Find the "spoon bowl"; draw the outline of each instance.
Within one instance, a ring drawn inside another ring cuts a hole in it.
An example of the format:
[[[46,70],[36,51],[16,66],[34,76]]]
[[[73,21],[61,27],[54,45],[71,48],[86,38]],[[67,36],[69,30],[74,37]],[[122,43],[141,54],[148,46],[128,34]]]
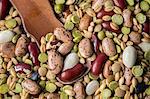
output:
[[[26,33],[28,33],[40,43],[40,38],[50,32],[53,32],[55,28],[61,27],[63,26],[61,22],[55,17],[53,10],[49,2],[49,0],[10,0],[10,1],[12,4],[17,10],[18,11],[23,23],[23,26]]]

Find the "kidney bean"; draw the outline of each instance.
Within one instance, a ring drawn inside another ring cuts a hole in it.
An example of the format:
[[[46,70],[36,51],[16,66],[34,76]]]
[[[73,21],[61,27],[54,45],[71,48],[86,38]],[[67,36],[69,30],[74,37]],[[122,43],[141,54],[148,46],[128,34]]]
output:
[[[103,73],[103,74],[105,78],[106,78],[110,77],[108,76],[112,74],[112,73],[110,69],[110,65],[111,67],[112,63],[109,59],[108,62],[107,60],[104,66]]]
[[[92,36],[92,40],[94,48],[94,50],[97,54],[99,51],[99,46],[100,42],[95,34],[93,35]]]
[[[20,63],[16,65],[15,66],[15,71],[21,73],[25,73],[25,70],[27,70],[31,71],[31,66],[28,64],[24,63]]]
[[[40,63],[38,59],[39,52],[38,47],[36,43],[37,42],[32,42],[28,45],[28,49],[32,58],[33,64],[37,66],[39,66]]]
[[[9,5],[9,0],[0,0],[0,19],[4,19],[6,15]]]
[[[106,15],[113,16],[111,15],[115,14],[113,11],[107,12],[103,9],[102,9],[98,12],[97,17],[97,18],[101,18]]]
[[[86,67],[81,64],[78,64],[73,67],[73,68],[66,70],[63,72],[57,77],[61,78],[59,79],[65,82],[70,81],[71,81],[77,78],[87,70],[87,67]]]
[[[98,75],[102,72],[103,64],[107,59],[107,56],[103,53],[99,53],[96,58],[94,62],[92,64],[91,73],[96,76],[100,76]]]
[[[126,6],[126,4],[125,0],[113,0],[115,5],[119,7],[123,10]]]
[[[143,24],[143,31],[147,33],[150,33],[150,21],[149,20],[147,21]]]
[[[104,29],[105,27],[105,29],[116,33],[120,33],[120,30],[115,30],[111,28],[110,23],[111,22],[103,22],[102,25]]]

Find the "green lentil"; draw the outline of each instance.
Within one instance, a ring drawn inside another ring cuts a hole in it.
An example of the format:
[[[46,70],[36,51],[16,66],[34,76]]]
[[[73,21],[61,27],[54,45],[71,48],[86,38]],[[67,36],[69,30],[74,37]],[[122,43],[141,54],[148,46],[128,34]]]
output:
[[[98,40],[103,40],[104,39],[106,35],[105,35],[104,31],[100,31],[99,33],[98,31],[97,37],[100,39]]]
[[[106,99],[110,97],[112,93],[111,92],[109,89],[105,89],[102,91],[102,95],[103,99],[105,99],[106,97]]]
[[[55,3],[58,4],[64,4],[65,2],[65,0],[55,0]]]
[[[82,37],[82,35],[79,30],[75,30],[77,29],[73,30],[72,34],[74,38],[78,37]]]
[[[57,14],[60,14],[63,10],[63,5],[61,4],[56,4],[55,6],[54,4],[54,9]]]
[[[45,88],[46,82],[42,80],[39,82],[39,85],[43,88]]]
[[[23,62],[30,65],[33,65],[32,61],[29,59],[27,59]]]
[[[67,90],[72,90],[72,86],[70,85],[65,85],[62,89],[62,91]]]
[[[144,57],[145,59],[150,61],[150,50],[146,52],[145,51]]]
[[[6,94],[9,90],[8,85],[7,84],[3,84],[1,85],[0,86],[0,94]]]
[[[119,85],[116,81],[113,81],[109,83],[109,87],[111,90],[115,90]]]
[[[73,48],[73,51],[76,52],[78,51],[78,44],[75,44]]]
[[[140,66],[133,66],[132,69],[132,74],[137,77],[141,76],[143,73],[143,68]]]
[[[122,27],[121,30],[122,33],[125,34],[129,34],[130,32],[130,28],[126,27]]]
[[[123,22],[123,17],[122,16],[118,14],[114,14],[112,17],[112,22],[118,24],[116,25],[121,25]]]
[[[148,11],[150,7],[149,6],[148,2],[144,1],[141,1],[140,4],[140,8],[144,11]]]
[[[145,91],[146,94],[149,95],[150,95],[150,87],[148,87]]]
[[[68,30],[72,30],[74,28],[74,24],[72,22],[69,21],[65,22],[64,27],[64,28]]]
[[[134,0],[126,0],[129,5],[132,6],[134,5]]]
[[[46,90],[51,93],[55,91],[57,88],[55,84],[53,83],[47,83],[46,86]]]
[[[10,19],[5,21],[5,26],[10,29],[14,28],[15,26],[16,28],[17,23],[15,19]]]
[[[150,0],[143,0],[149,3],[150,6]]]
[[[141,24],[143,24],[146,20],[146,16],[142,13],[138,13],[136,16],[137,21]]]
[[[47,33],[45,37],[46,41],[49,41],[51,37],[53,34],[52,33],[48,33],[48,35]]]
[[[38,60],[42,63],[43,63],[47,62],[48,58],[48,55],[45,53],[40,53],[38,57]]]
[[[88,74],[89,78],[93,80],[98,79],[98,77],[94,77],[94,75],[91,75],[93,74],[89,72]]]
[[[81,37],[77,37],[73,39],[73,42],[77,43],[81,41],[80,40],[83,38]]]
[[[60,95],[60,99],[69,99],[69,97],[65,92],[61,92]]]
[[[15,87],[15,93],[19,93],[22,92],[22,87],[18,82]]]
[[[18,33],[17,35],[16,35],[12,38],[12,42],[15,44],[17,41],[19,37]]]
[[[74,23],[79,23],[80,22],[80,18],[76,15],[74,15],[71,17],[71,21]]]

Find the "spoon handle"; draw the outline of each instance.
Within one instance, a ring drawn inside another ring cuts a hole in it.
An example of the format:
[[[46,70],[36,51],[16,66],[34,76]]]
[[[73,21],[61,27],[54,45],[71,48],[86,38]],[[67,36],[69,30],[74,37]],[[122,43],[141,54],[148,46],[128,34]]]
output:
[[[13,5],[18,11],[20,15],[23,22],[23,26],[25,30],[25,31],[34,36],[37,40],[38,41],[40,41],[40,38],[44,35],[45,35],[49,32],[53,32],[55,28],[60,27],[62,27],[62,23],[55,17],[53,10],[48,0],[10,0]]]

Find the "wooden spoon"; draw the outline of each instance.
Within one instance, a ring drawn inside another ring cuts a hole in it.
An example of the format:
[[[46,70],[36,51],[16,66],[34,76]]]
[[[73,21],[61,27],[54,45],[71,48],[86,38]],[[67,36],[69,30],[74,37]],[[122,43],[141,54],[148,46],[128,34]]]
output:
[[[49,2],[49,0],[10,0],[12,4],[18,11],[21,17],[23,24],[23,25],[25,32],[26,32],[33,36],[38,42],[39,44],[40,42],[40,38],[45,35],[49,32],[53,32],[55,28],[60,27],[62,27],[63,26],[61,22],[55,17],[53,10]]]

